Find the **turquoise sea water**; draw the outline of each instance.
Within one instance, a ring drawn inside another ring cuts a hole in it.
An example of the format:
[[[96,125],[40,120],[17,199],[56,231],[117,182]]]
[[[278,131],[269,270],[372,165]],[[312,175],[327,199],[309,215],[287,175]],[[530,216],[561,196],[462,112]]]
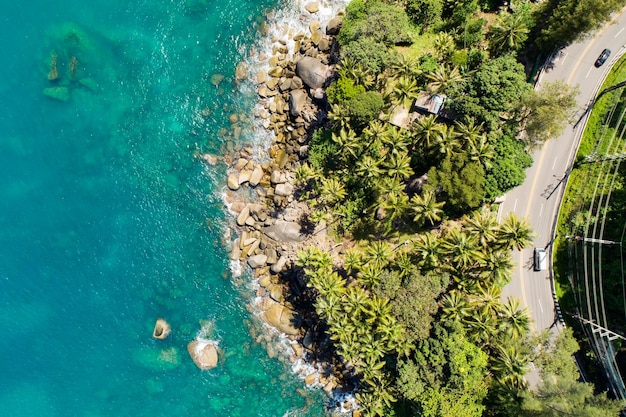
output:
[[[201,164],[193,151],[218,153],[222,145],[218,129],[228,126],[228,114],[249,109],[253,99],[239,95],[232,79],[243,46],[258,36],[255,26],[267,8],[277,7],[277,0],[175,0],[39,1],[2,3],[0,34],[3,46],[0,70],[0,374],[0,416],[22,417],[75,416],[315,416],[323,414],[320,392],[306,390],[283,362],[269,357],[249,333],[250,317],[244,306],[252,295],[232,283],[222,238],[226,220],[220,195],[226,167]],[[188,356],[185,345],[195,337],[204,321],[212,322],[224,359],[215,370],[199,371]],[[150,338],[155,318],[164,317],[172,324],[173,332],[165,342]],[[71,98],[65,103],[43,96],[43,88],[67,84]],[[56,52],[59,81],[48,81],[52,52]],[[210,83],[215,72],[227,76],[218,89]]]

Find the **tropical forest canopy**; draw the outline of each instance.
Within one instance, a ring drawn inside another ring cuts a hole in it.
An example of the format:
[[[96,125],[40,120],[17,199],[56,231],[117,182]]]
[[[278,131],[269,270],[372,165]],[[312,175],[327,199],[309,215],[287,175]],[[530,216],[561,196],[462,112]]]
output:
[[[501,290],[510,281],[511,251],[531,245],[533,234],[527,223],[510,214],[499,222],[491,202],[524,181],[525,171],[533,162],[528,152],[560,133],[575,103],[575,90],[562,83],[549,84],[537,92],[528,80],[536,58],[599,24],[624,1],[514,1],[506,8],[497,0],[353,0],[347,7],[338,39],[340,51],[336,77],[327,89],[328,120],[312,134],[307,162],[296,170],[299,197],[311,206],[310,222],[324,222],[337,240],[350,240],[352,246],[336,259],[314,247],[299,253],[300,271],[311,292],[317,319],[328,336],[335,356],[352,370],[364,416],[545,416],[590,409],[598,415],[616,415],[622,405],[594,393],[592,387],[578,382],[570,360],[574,349],[569,333],[558,340],[541,344],[530,335],[530,316],[515,297],[502,301]],[[537,393],[529,392],[524,379],[530,361],[535,359],[547,376]],[[437,96],[446,100],[442,112],[417,109],[414,104]],[[568,21],[583,13],[584,18],[565,29],[562,17],[567,11]],[[582,3],[599,5],[592,15]]]

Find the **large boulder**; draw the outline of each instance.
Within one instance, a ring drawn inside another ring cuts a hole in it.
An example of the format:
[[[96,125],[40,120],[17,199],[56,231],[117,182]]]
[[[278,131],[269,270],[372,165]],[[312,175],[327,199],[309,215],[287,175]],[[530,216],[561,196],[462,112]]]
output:
[[[187,349],[192,359],[198,368],[205,370],[211,369],[217,366],[218,360],[218,353],[216,343],[212,341],[200,339],[202,340],[194,340],[188,344]]]
[[[258,254],[248,258],[248,263],[251,268],[254,269],[261,267],[266,265],[268,257],[264,254]]]
[[[330,75],[330,67],[322,63],[322,61],[318,58],[305,56],[296,63],[296,73],[299,78],[301,78],[305,85],[313,89],[322,88]]]
[[[263,230],[265,234],[272,239],[279,242],[301,242],[306,238],[300,233],[301,227],[298,222],[290,222],[278,220],[272,225],[267,227]]]
[[[295,326],[295,321],[296,317],[295,312],[282,305],[274,302],[263,314],[263,318],[271,325],[280,331],[288,335],[296,335],[300,333]]]
[[[296,90],[292,90],[289,94],[289,104],[290,112],[291,116],[296,117],[300,116],[307,102],[307,95],[305,91],[301,89]]]

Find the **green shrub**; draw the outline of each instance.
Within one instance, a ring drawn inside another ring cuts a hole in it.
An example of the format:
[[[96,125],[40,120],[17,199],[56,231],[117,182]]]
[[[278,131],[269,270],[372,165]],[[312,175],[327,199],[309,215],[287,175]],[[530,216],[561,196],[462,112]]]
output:
[[[367,3],[362,0],[355,0],[350,3],[346,10],[346,14],[342,23],[342,28],[337,38],[341,45],[346,45],[356,40],[366,37],[388,46],[394,45],[411,43],[411,27],[409,19],[404,9],[378,1],[368,2]]]
[[[346,101],[351,99],[358,94],[365,92],[365,88],[360,85],[355,85],[352,79],[342,77],[335,81],[327,88],[326,92],[328,99],[329,103],[334,104],[340,104]]]
[[[351,120],[356,128],[361,129],[368,125],[370,121],[376,119],[379,115],[384,106],[384,101],[382,95],[375,91],[367,91],[369,92],[359,93],[346,102],[346,104]]]

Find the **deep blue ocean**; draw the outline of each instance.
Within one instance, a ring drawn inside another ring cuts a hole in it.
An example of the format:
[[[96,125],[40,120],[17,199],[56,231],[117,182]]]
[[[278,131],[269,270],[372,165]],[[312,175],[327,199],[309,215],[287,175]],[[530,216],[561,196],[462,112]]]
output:
[[[196,151],[219,154],[224,142],[219,131],[229,126],[228,115],[251,110],[255,97],[241,94],[233,76],[245,45],[260,37],[257,28],[267,10],[279,6],[279,0],[170,0],[48,1],[36,0],[28,2],[2,2],[0,17],[1,60],[0,65],[0,416],[12,417],[305,416],[322,416],[322,396],[318,390],[308,390],[283,361],[270,357],[249,332],[255,321],[245,309],[253,291],[232,283],[223,237],[228,219],[221,197],[226,165],[206,165],[193,156]],[[191,360],[185,347],[207,322],[223,353],[221,364],[211,371],[200,371]],[[151,339],[155,318],[166,317],[173,329],[165,341]],[[44,88],[66,86],[70,98],[64,102],[44,96]],[[52,59],[56,59],[57,80],[49,81]],[[218,87],[211,83],[215,73],[225,77]]]

